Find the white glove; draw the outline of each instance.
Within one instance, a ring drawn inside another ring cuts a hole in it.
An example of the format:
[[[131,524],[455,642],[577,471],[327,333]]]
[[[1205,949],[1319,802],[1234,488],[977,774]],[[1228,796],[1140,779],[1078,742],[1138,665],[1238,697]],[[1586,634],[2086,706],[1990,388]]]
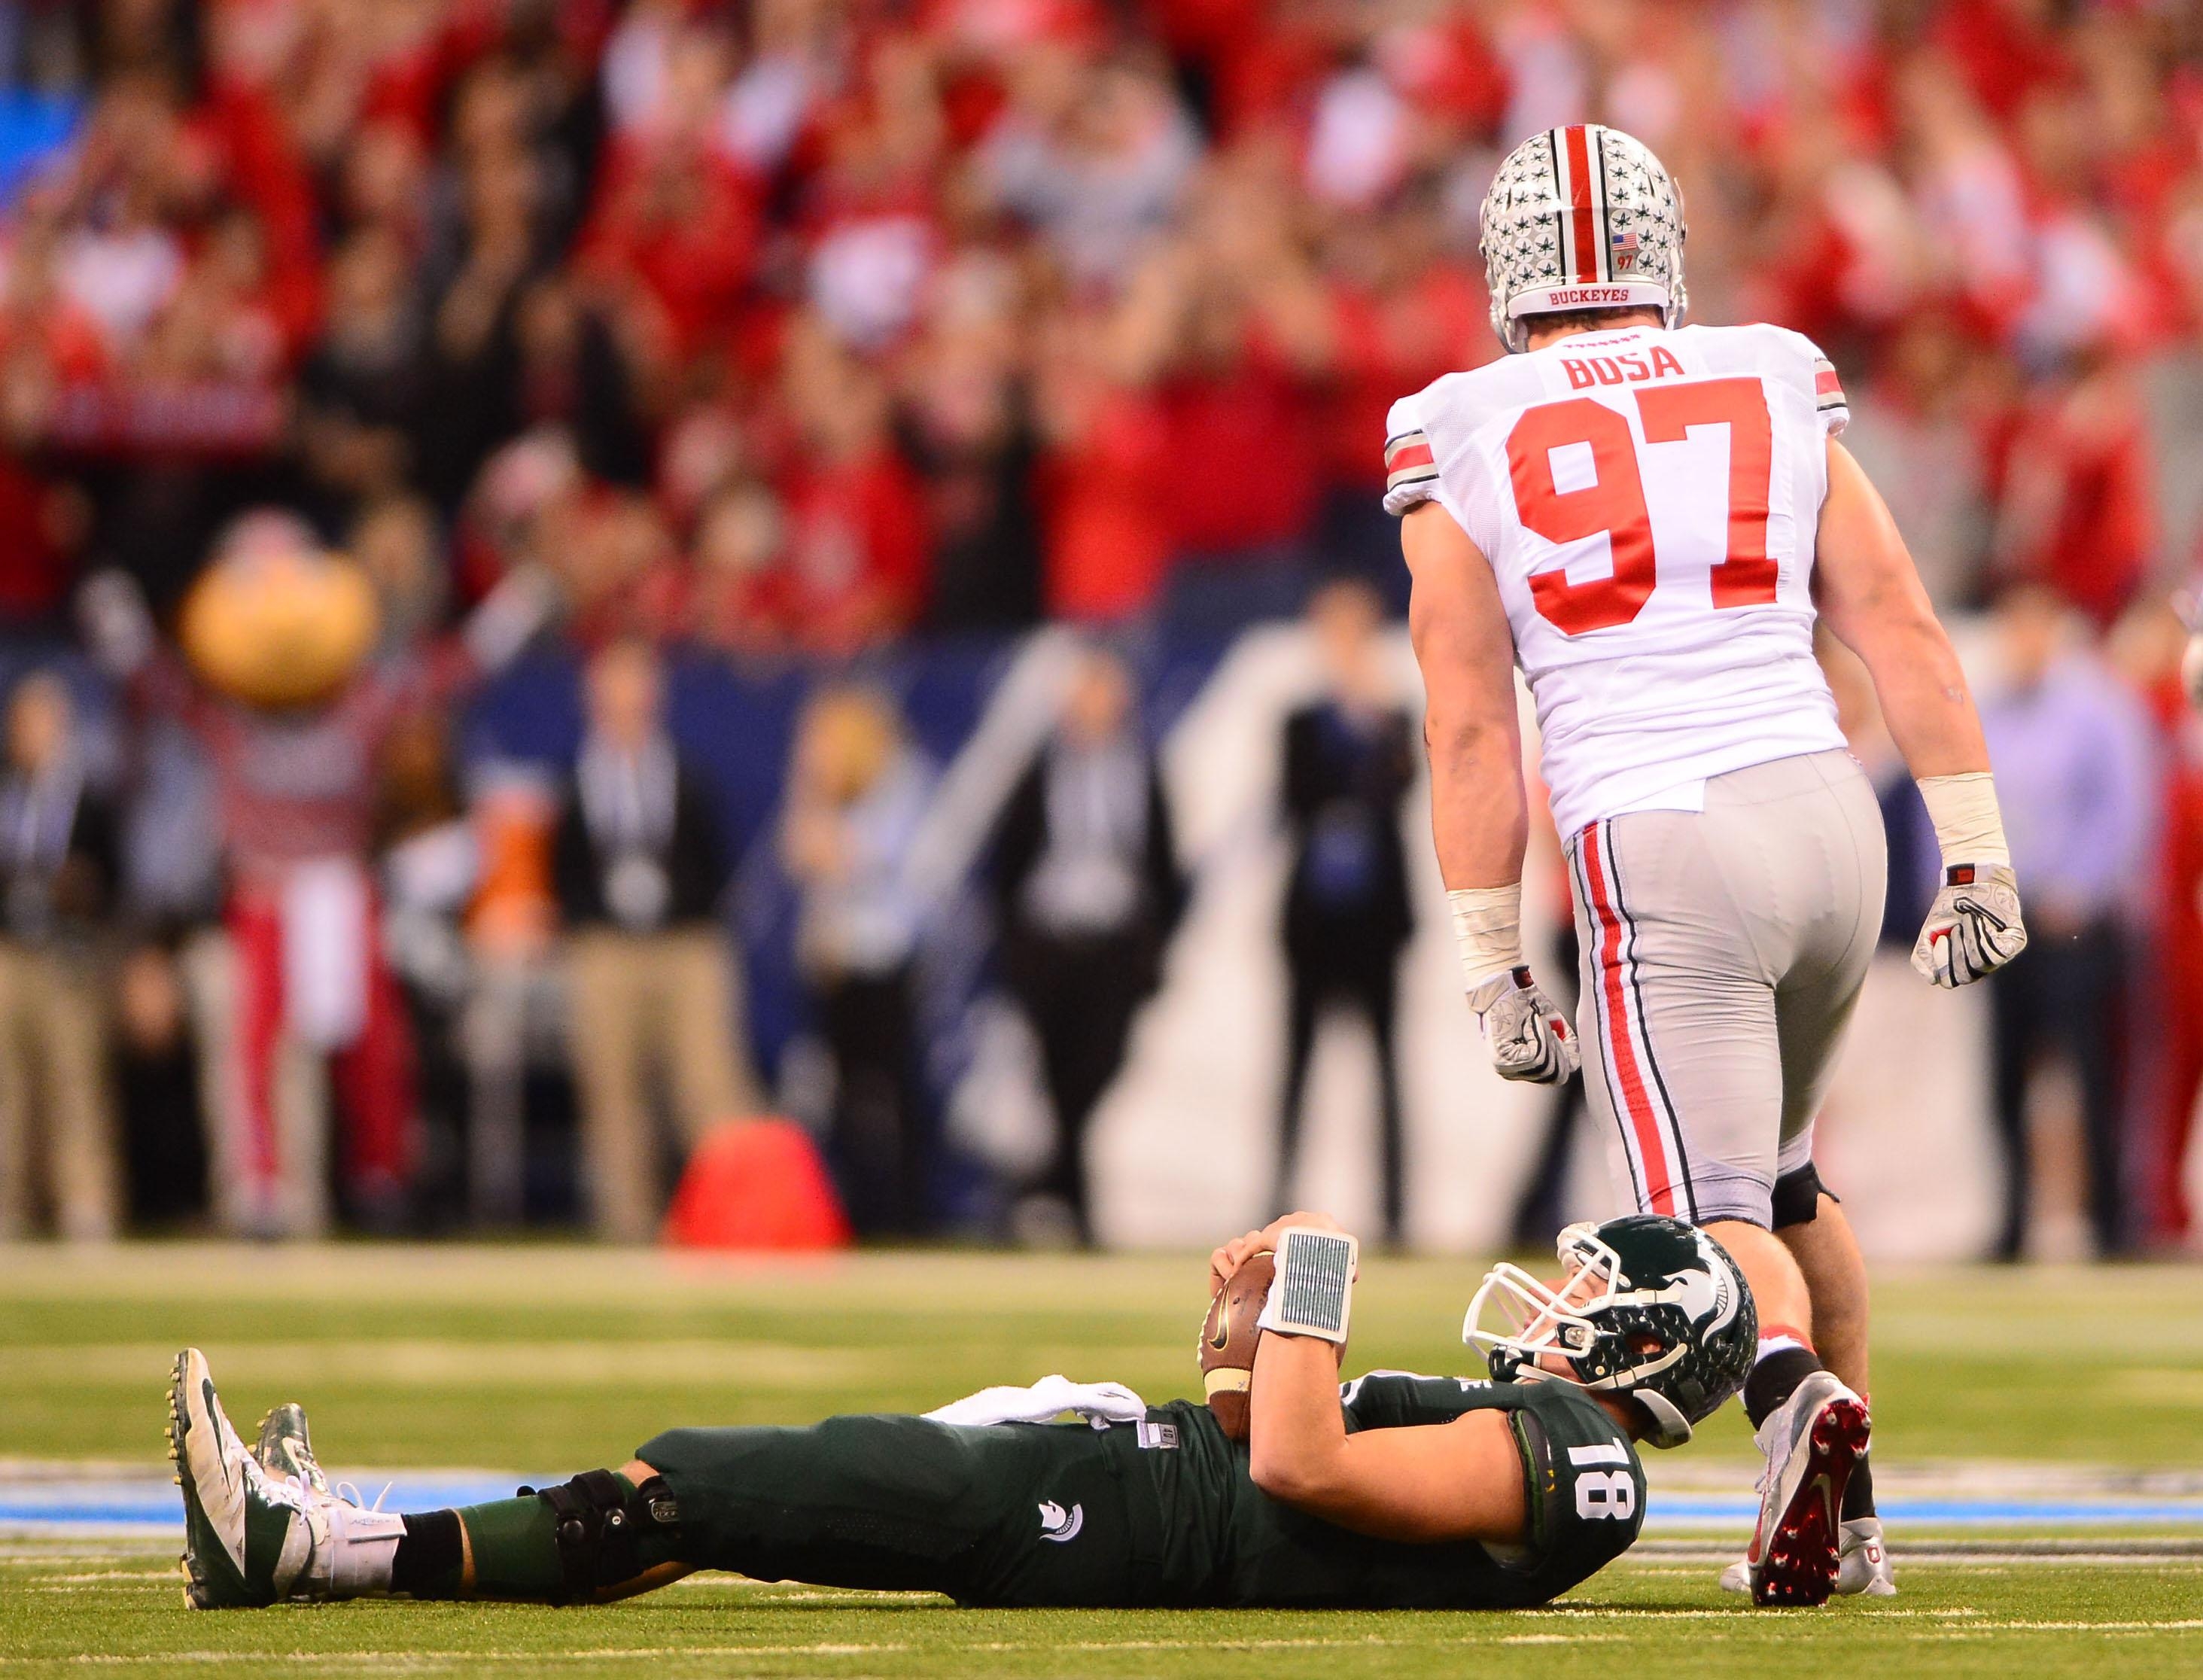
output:
[[[1967,985],[2005,966],[2025,949],[2028,942],[2014,872],[2005,864],[1983,869],[1958,864],[1946,870],[1946,882],[1932,903],[1911,960],[1916,971],[1937,986],[1949,989]]]
[[[1048,1423],[1067,1411],[1079,1415],[1097,1429],[1113,1423],[1143,1421],[1148,1409],[1140,1395],[1117,1383],[1077,1384],[1061,1375],[1053,1375],[1028,1387],[1008,1386],[989,1387],[923,1415],[930,1420],[965,1427],[985,1427],[1010,1422]]]
[[[1533,979],[1527,967],[1520,967],[1491,979],[1468,993],[1468,1001],[1479,1014],[1496,1070],[1503,1079],[1542,1084],[1563,1083],[1580,1068],[1580,1050],[1559,1009]]]

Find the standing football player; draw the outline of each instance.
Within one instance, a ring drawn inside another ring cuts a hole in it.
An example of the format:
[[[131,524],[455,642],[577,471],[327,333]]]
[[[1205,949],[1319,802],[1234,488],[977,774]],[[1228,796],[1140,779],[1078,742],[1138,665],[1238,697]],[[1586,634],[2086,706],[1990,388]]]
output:
[[[1807,338],[1775,326],[1685,327],[1682,201],[1665,168],[1639,140],[1590,124],[1538,133],[1503,163],[1480,213],[1494,327],[1513,357],[1443,379],[1395,405],[1388,418],[1386,507],[1399,517],[1413,586],[1411,629],[1426,684],[1435,837],[1471,999],[1502,1076],[1551,1084],[1577,1069],[1580,1044],[1523,961],[1519,913],[1527,819],[1513,669],[1521,666],[1537,706],[1544,778],[1570,868],[1581,955],[1580,1040],[1591,1047],[1586,1091],[1607,1133],[1615,1182],[1638,1209],[1701,1224],[1738,1258],[1760,1306],[1758,1357],[1743,1392],[1766,1461],[1758,1525],[1744,1565],[1724,1577],[1763,1603],[1823,1602],[1830,1592],[1894,1592],[1867,1473],[1867,1277],[1852,1232],[1813,1166],[1813,1123],[1873,951],[1884,901],[1885,846],[1874,790],[1845,746],[1812,644],[1817,620],[1861,657],[1935,827],[1944,874],[1912,961],[1938,986],[1964,985],[2011,961],[2027,941],[1982,730],[1964,676],[1884,502],[1838,438],[1848,413],[1835,370]]]

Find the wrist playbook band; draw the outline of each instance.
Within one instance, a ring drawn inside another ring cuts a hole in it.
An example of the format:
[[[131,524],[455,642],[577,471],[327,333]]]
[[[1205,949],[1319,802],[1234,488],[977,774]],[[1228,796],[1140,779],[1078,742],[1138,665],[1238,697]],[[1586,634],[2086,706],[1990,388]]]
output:
[[[1274,1278],[1257,1322],[1258,1328],[1283,1334],[1309,1336],[1343,1345],[1346,1341],[1358,1245],[1352,1236],[1290,1226],[1282,1232],[1278,1244]]]

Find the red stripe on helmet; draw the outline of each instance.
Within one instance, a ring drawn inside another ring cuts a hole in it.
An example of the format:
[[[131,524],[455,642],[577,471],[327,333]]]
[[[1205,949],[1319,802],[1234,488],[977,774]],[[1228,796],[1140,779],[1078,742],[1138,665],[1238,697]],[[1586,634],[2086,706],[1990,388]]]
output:
[[[1600,256],[1597,243],[1587,127],[1576,124],[1564,129],[1569,179],[1573,234],[1576,257],[1574,280],[1579,283],[1591,283],[1602,279]]]

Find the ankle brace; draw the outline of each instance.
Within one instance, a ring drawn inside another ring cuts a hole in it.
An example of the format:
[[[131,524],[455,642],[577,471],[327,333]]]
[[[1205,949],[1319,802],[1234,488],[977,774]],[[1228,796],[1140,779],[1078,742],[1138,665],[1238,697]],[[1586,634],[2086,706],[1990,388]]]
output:
[[[405,1518],[399,1512],[371,1511],[343,1501],[333,1501],[328,1507],[327,1596],[335,1599],[385,1595],[391,1591],[393,1565],[398,1547],[405,1535]]]

